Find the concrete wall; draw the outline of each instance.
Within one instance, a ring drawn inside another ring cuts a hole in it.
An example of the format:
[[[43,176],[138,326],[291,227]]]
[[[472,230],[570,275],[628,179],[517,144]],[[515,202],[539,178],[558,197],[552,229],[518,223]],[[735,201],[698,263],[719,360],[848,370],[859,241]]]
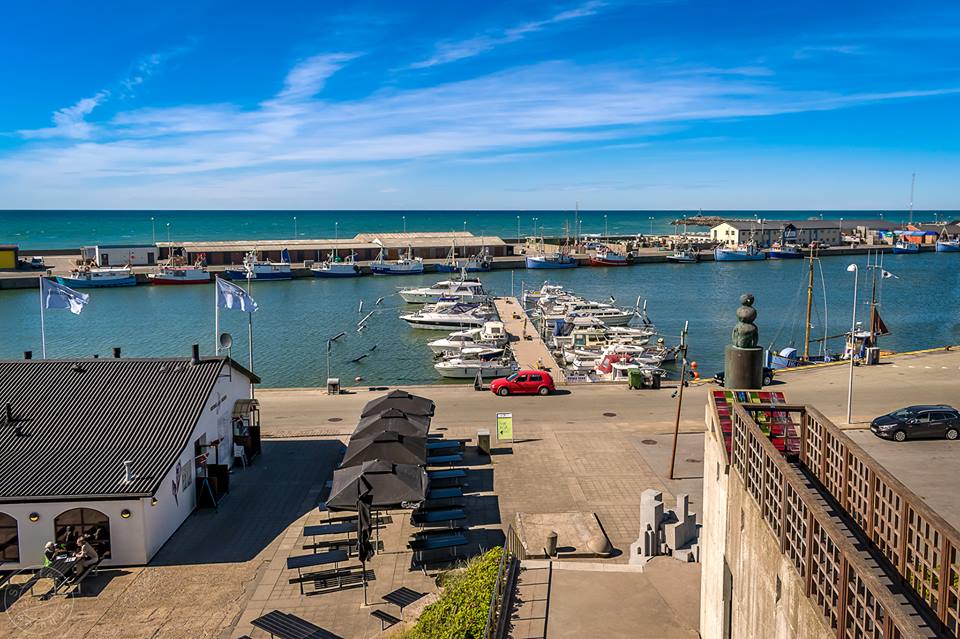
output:
[[[732,470],[724,477],[722,439],[708,430],[705,437],[703,527],[701,534],[701,560],[702,564],[700,629],[703,639],[827,639],[835,636],[824,617],[804,593],[804,584],[791,562],[779,549],[779,543],[737,474]],[[709,430],[712,422],[708,407],[707,425]],[[717,481],[718,463],[720,477]]]

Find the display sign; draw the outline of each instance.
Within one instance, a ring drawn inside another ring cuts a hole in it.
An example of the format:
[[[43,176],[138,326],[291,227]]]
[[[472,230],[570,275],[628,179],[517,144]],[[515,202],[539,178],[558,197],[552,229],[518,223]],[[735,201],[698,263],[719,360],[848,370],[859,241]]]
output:
[[[500,441],[508,440],[513,441],[513,418],[512,413],[507,412],[505,413],[497,413],[497,439]]]

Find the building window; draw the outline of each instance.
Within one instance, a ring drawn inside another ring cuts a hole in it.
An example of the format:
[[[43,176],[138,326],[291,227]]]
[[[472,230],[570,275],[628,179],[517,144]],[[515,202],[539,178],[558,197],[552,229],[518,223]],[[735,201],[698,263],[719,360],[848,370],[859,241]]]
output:
[[[86,508],[75,508],[64,512],[57,516],[54,521],[55,539],[58,544],[62,544],[68,549],[76,548],[76,539],[82,535],[86,536],[99,555],[104,556],[110,552],[110,532],[109,517],[97,510]]]
[[[0,563],[7,562],[19,562],[18,528],[16,519],[5,513],[0,512]]]

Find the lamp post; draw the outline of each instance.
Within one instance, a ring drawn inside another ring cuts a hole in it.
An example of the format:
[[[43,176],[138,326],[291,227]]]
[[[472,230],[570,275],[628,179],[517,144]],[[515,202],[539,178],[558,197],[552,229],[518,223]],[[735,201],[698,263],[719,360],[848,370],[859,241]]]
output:
[[[847,415],[847,424],[851,424],[852,410],[852,400],[854,373],[854,354],[856,319],[856,313],[858,278],[858,268],[856,264],[849,264],[846,271],[854,273],[854,289],[852,319],[849,346],[849,356],[850,360],[848,386]]]
[[[406,232],[406,216],[402,216],[403,233],[405,234]]]
[[[338,340],[346,334],[342,331],[336,335],[332,337],[327,339],[326,344],[326,358],[327,378],[329,381],[331,375],[330,358],[331,349],[334,342]]]
[[[844,245],[843,223],[843,218],[841,216],[839,223],[839,228],[840,238],[839,245],[842,246]]]
[[[150,219],[151,221],[152,237],[152,241],[155,245],[156,243],[156,236],[155,223],[155,219],[152,215]]]
[[[655,218],[651,216],[652,217],[648,217],[649,223],[649,235],[652,236],[653,234],[653,222]]]
[[[519,246],[521,234],[520,224],[521,224],[520,218],[519,214],[517,217],[516,215],[517,227],[517,242]]]
[[[466,232],[467,228],[467,222],[465,219],[463,222],[463,231]]]
[[[296,216],[293,217],[294,235],[294,239],[297,239],[298,235],[297,218]]]
[[[166,223],[167,237],[168,243],[170,243],[171,239],[170,228],[170,222]]]
[[[608,225],[607,214],[604,214],[604,235],[605,239],[608,238]]]

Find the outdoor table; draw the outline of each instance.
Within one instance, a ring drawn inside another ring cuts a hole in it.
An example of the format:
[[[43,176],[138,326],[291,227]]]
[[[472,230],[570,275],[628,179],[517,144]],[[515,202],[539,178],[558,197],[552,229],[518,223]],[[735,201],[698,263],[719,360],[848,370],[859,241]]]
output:
[[[356,533],[358,528],[356,519],[334,523],[317,525],[305,526],[303,530],[303,535],[312,537],[347,534],[346,544],[349,546],[351,543],[350,533]],[[314,543],[314,552],[317,553],[316,543]]]
[[[448,509],[434,510],[414,513],[411,517],[411,521],[412,525],[421,526],[428,523],[452,522],[456,520],[465,519],[466,515],[465,511],[461,508],[452,508]]]
[[[466,471],[462,469],[446,469],[442,470],[427,471],[429,479],[444,479],[461,478],[466,476]]]
[[[463,442],[456,440],[439,440],[437,441],[428,441],[426,445],[428,451],[457,450],[461,450],[463,446]]]
[[[449,464],[463,461],[463,454],[458,452],[456,453],[441,455],[427,456],[426,461],[426,465]]]
[[[427,495],[427,500],[432,500],[454,498],[458,498],[463,496],[463,492],[461,488],[457,487],[450,487],[446,488],[441,488],[428,490]]]
[[[406,587],[402,587],[383,596],[382,599],[387,602],[396,605],[400,608],[401,618],[403,613],[403,608],[415,602],[426,595]]]
[[[302,570],[303,568],[333,564],[336,571],[337,569],[338,588],[342,587],[341,577],[338,570],[338,563],[348,560],[348,552],[340,550],[336,550],[320,553],[316,553],[309,555],[294,556],[287,559],[287,569],[298,569],[298,579],[301,595],[304,594],[303,587],[303,577]]]
[[[36,581],[43,578],[50,578],[53,582],[53,587],[47,594],[51,595],[56,593],[63,585],[69,582],[73,575],[73,571],[77,556],[70,554],[65,555],[57,555],[49,565],[41,567],[37,574],[37,580],[32,581],[30,589],[32,595]]]

